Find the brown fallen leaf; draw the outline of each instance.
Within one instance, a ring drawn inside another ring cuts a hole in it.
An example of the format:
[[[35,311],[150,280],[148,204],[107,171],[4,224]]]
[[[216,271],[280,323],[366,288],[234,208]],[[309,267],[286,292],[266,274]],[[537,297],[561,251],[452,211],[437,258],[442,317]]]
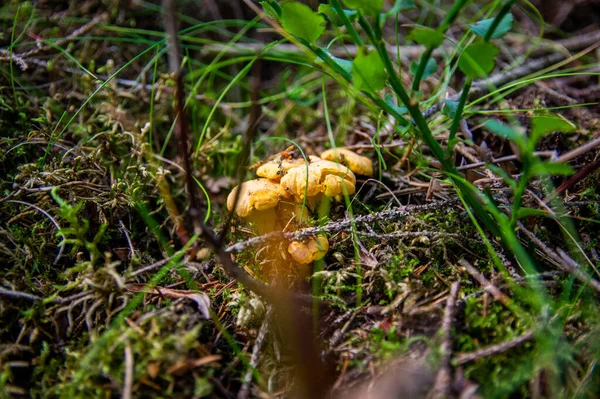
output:
[[[210,319],[209,309],[210,311],[210,298],[204,293],[199,291],[170,289],[162,287],[152,287],[142,284],[131,284],[127,285],[127,291],[137,293],[142,292],[156,295],[160,295],[172,299],[186,298],[196,302],[197,305],[200,312],[206,319]]]
[[[220,355],[210,355],[197,359],[186,359],[170,367],[167,371],[167,375],[180,375],[185,373],[188,371],[206,364],[213,363],[221,360],[222,356]]]

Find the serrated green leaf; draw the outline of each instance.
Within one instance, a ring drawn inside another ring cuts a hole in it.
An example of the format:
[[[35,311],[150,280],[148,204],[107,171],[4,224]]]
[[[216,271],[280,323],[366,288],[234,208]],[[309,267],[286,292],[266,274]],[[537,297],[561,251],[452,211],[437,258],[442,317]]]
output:
[[[377,52],[373,51],[369,52],[365,47],[360,47],[352,66],[352,73],[355,87],[359,90],[378,91],[384,87],[387,77],[383,63]]]
[[[534,164],[531,168],[530,172],[532,176],[562,175],[572,175],[574,172],[573,168],[568,164],[552,162],[545,162],[539,161]]]
[[[323,33],[325,29],[325,18],[320,14],[315,12],[309,7],[301,3],[295,2],[288,2],[282,5],[282,26],[288,33],[304,39],[313,44]]]
[[[444,39],[444,35],[443,33],[430,28],[424,27],[416,27],[411,31],[407,37],[410,40],[412,40],[419,44],[423,45],[429,48],[433,48],[438,47],[443,43]]]
[[[430,58],[427,63],[421,79],[424,80],[430,76],[437,71],[438,65],[437,67],[437,62],[433,59]],[[416,75],[419,65],[419,63],[413,61],[411,64],[410,68],[410,72],[413,76]]]
[[[442,111],[443,114],[453,118],[455,117],[459,102],[447,99],[443,100],[443,101],[445,105]]]
[[[509,126],[492,119],[484,121],[484,128],[489,131],[495,135],[512,141],[519,146],[522,151],[526,148],[526,138],[518,131]]]
[[[352,9],[361,9],[367,14],[373,16],[377,16],[381,11],[383,7],[383,0],[343,0],[344,4],[348,7]]]
[[[394,15],[400,11],[416,7],[414,1],[415,0],[396,0],[392,9],[386,14],[390,15]]]
[[[322,14],[333,24],[338,27],[345,25],[342,19],[338,14],[334,8],[328,4],[320,4],[318,8],[318,12]],[[356,20],[357,15],[357,11],[353,10],[344,10],[344,12],[350,21]]]
[[[530,133],[531,139],[534,145],[544,136],[550,133],[556,132],[563,133],[571,133],[576,131],[576,126],[571,122],[560,115],[556,114],[545,114],[543,115],[534,115],[531,119],[531,129]]]
[[[495,29],[493,34],[491,36],[492,39],[501,38],[512,28],[513,16],[511,13],[507,13],[502,19]],[[481,37],[485,37],[491,26],[493,22],[494,18],[479,21],[476,23],[470,25],[470,29],[477,35]]]
[[[494,58],[498,53],[498,49],[492,43],[480,41],[467,46],[462,53],[459,59],[458,64],[461,71],[471,78],[475,79],[487,75],[493,70],[495,63]]]

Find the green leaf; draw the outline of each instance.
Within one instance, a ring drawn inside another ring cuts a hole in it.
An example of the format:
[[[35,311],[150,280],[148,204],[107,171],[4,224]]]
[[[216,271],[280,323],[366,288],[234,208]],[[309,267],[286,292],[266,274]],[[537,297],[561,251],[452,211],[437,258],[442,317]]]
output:
[[[518,131],[509,126],[499,122],[493,119],[491,119],[484,122],[484,128],[497,136],[510,140],[517,144],[522,151],[526,148],[526,140],[525,136]]]
[[[352,9],[361,9],[367,14],[373,16],[377,16],[381,11],[383,7],[383,0],[343,0],[344,4],[348,7]]]
[[[498,53],[498,49],[492,43],[480,41],[467,46],[462,53],[459,59],[458,63],[460,70],[472,79],[482,77],[490,73],[494,67],[494,58]]]
[[[405,107],[400,107],[394,103],[392,95],[390,93],[386,93],[384,97],[385,102],[389,105],[397,112],[402,115],[407,113],[408,111],[409,110]]]
[[[394,15],[400,11],[416,7],[414,1],[415,0],[396,0],[394,5],[390,11],[388,11],[387,15]]]
[[[502,19],[495,29],[491,37],[493,39],[501,38],[511,29],[513,20],[513,16],[511,13],[507,13]],[[479,21],[476,23],[470,25],[470,29],[477,35],[484,38],[491,27],[494,18]]]
[[[541,115],[534,115],[531,119],[531,127],[530,134],[534,146],[544,135],[555,132],[566,133],[571,133],[576,131],[576,126],[571,122],[560,115],[556,114],[543,114]]]
[[[375,51],[368,52],[367,47],[360,47],[352,66],[352,73],[355,87],[359,90],[376,91],[382,89],[385,85],[387,77],[383,63],[377,52]]]
[[[455,117],[458,107],[459,102],[447,99],[443,100],[443,101],[445,105],[443,109],[442,110],[443,114],[453,118]]]
[[[517,182],[510,174],[500,167],[496,165],[490,164],[489,164],[485,166],[494,173],[503,179],[503,180],[514,192],[517,188]]]
[[[342,19],[338,14],[334,8],[328,4],[320,4],[318,8],[318,12],[325,15],[328,20],[333,24],[338,27],[345,25]],[[357,11],[351,10],[344,10],[344,12],[350,21],[356,20],[358,14]]]
[[[424,27],[415,27],[410,33],[407,37],[410,40],[414,41],[419,44],[423,45],[429,48],[433,48],[438,47],[443,43],[445,37],[443,33],[430,28]]]
[[[349,74],[351,74],[353,69],[352,64],[353,66],[353,61],[344,59],[333,56],[328,50],[329,49],[322,49],[324,53],[328,54],[331,59],[339,66]],[[317,58],[316,62],[319,63],[323,63],[324,61],[319,58]]]
[[[545,162],[539,161],[534,164],[531,168],[530,173],[533,176],[559,175],[571,175],[574,173],[574,169],[570,165],[562,163],[550,162],[551,161]]]
[[[437,62],[433,59],[430,58],[427,62],[426,66],[421,79],[423,80],[427,78],[437,71],[438,65],[437,67]],[[410,72],[413,76],[416,75],[419,65],[419,63],[413,61],[411,64],[410,68]]]
[[[531,208],[519,208],[517,211],[517,219],[521,219],[525,217],[533,216],[542,217],[548,217],[553,218],[553,216],[547,212],[543,211],[539,209]]]
[[[289,2],[282,5],[282,26],[288,33],[304,39],[313,44],[323,33],[325,29],[325,18],[320,14],[313,11],[306,5],[296,2]]]
[[[260,3],[264,10],[267,15],[271,18],[279,21],[281,19],[281,15],[282,11],[281,7],[276,1],[270,0],[266,0],[268,1],[261,1]]]

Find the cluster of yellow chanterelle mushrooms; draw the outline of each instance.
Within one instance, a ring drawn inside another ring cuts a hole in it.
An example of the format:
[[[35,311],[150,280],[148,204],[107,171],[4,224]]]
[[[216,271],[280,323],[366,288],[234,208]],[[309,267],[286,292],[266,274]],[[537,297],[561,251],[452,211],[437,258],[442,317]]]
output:
[[[307,220],[311,211],[315,209],[319,202],[326,198],[341,199],[344,194],[352,195],[355,191],[356,174],[368,176],[373,175],[373,166],[370,159],[343,148],[338,148],[324,151],[320,157],[308,156],[306,160],[302,157],[294,157],[291,152],[285,151],[256,168],[257,179],[244,182],[230,193],[227,200],[227,207],[231,212],[235,206],[235,213],[252,224],[257,234],[264,234],[283,229],[290,225],[290,221],[295,220],[297,225]],[[290,265],[290,256],[292,268],[286,266],[286,272],[301,278],[307,277],[310,273],[310,267],[313,261],[323,258],[329,248],[328,240],[323,234],[308,239],[286,243],[289,256],[282,251],[269,249],[267,244],[263,249],[274,265]]]

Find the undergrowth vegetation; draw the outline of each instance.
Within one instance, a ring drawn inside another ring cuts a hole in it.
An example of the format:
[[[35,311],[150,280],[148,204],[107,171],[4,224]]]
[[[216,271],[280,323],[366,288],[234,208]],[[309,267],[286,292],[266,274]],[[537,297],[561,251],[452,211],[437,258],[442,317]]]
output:
[[[592,22],[600,10],[584,3],[561,8],[561,1],[375,0],[196,2],[95,1],[27,2],[8,0],[0,11],[0,397],[368,397],[597,397],[600,393],[599,239],[598,29]],[[228,195],[240,182],[254,179],[255,169],[267,160],[306,159],[343,146],[374,161],[374,177],[357,175],[356,188],[314,203],[301,195],[285,200],[295,209],[275,232],[259,232],[260,221],[248,222],[228,211]],[[299,272],[288,245],[326,236],[326,256],[309,264],[307,276]]]

